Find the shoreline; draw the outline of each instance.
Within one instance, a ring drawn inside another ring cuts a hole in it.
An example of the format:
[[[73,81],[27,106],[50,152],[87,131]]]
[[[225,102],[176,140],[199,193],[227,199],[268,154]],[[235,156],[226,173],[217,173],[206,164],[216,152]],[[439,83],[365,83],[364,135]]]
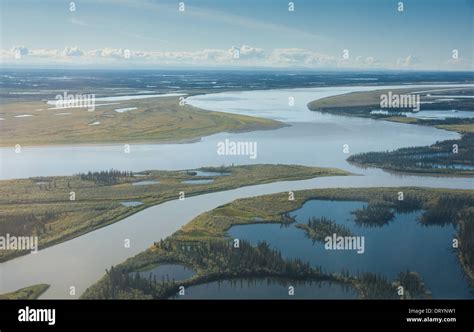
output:
[[[245,133],[257,131],[277,130],[286,127],[290,127],[292,124],[276,121],[282,124],[273,127],[261,126],[257,126],[254,128],[230,130],[218,131],[214,133],[210,133],[209,135],[199,136],[191,138],[184,138],[180,140],[156,140],[158,141],[149,140],[129,142],[114,142],[92,143],[59,144],[61,143],[44,145],[44,144],[21,145],[22,148],[34,149],[41,148],[45,148],[90,147],[123,147],[126,143],[132,147],[135,145],[154,145],[171,144],[169,145],[178,144],[190,144],[200,142],[203,138],[218,134],[227,133]],[[6,149],[8,148],[13,149],[16,147],[9,145],[0,144],[0,149]]]
[[[445,173],[445,174],[432,172],[425,172],[419,171],[421,172],[411,171],[403,171],[390,168],[382,167],[371,164],[364,164],[353,161],[347,161],[349,164],[361,169],[380,169],[390,174],[402,177],[405,176],[421,176],[425,177],[444,178],[464,178],[469,179],[474,177],[474,174]]]

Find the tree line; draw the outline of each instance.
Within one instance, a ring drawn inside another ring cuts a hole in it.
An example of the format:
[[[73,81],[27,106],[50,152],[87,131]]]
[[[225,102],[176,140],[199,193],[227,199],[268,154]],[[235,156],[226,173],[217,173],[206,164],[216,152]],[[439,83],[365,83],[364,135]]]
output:
[[[134,176],[133,172],[129,171],[122,171],[111,169],[112,170],[100,171],[92,172],[90,171],[86,173],[79,173],[78,175],[81,180],[88,181],[92,181],[97,184],[106,185],[111,185],[119,183],[122,179],[127,178],[133,178]]]
[[[430,171],[445,172],[450,169],[454,169],[458,172],[469,171],[473,172],[469,168],[474,166],[474,133],[465,133],[460,140],[448,140],[436,143],[430,146],[422,147],[414,147],[402,148],[392,151],[362,153],[351,155],[348,159],[348,161],[364,165],[369,165],[403,171],[430,170]]]

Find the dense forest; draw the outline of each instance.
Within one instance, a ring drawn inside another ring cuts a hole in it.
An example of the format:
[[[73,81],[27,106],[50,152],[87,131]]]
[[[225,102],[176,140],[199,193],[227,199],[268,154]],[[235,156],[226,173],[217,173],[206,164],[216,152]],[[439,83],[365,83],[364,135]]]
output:
[[[81,173],[77,175],[82,179],[80,180],[88,181],[92,181],[97,184],[106,185],[111,185],[120,183],[121,179],[134,177],[133,173],[129,171],[122,171],[111,169],[112,170],[105,171],[93,172],[89,171],[88,173]]]
[[[181,285],[186,287],[215,280],[270,277],[304,283],[326,281],[351,285],[358,289],[362,298],[380,299],[425,298],[429,296],[419,275],[410,271],[400,273],[397,279],[393,282],[388,281],[385,277],[367,272],[359,273],[353,278],[346,270],[337,276],[324,274],[320,267],[312,268],[309,264],[298,259],[284,259],[279,251],[270,248],[266,242],[260,242],[254,247],[245,241],[241,241],[240,248],[234,248],[232,242],[214,241],[199,245],[191,243],[177,246],[170,241],[161,241],[155,244],[163,250],[173,252],[174,259],[179,259],[179,263],[192,266],[197,270],[204,269],[205,273],[202,277],[195,277],[185,281],[176,281],[163,277],[158,279],[151,274],[147,277],[132,271],[115,267],[108,269],[100,287],[95,287],[93,291],[86,292],[86,298],[101,298],[112,299],[116,298],[149,299],[166,298],[174,296]],[[399,288],[400,284],[404,289],[403,295],[399,295]]]
[[[212,277],[216,279],[229,278],[242,276],[253,277],[265,276],[298,278],[323,276],[320,268],[312,268],[309,264],[298,259],[284,259],[279,251],[270,248],[266,242],[259,242],[255,247],[244,241],[240,241],[238,249],[234,247],[233,242],[217,241],[187,243],[168,241],[162,241],[155,243],[156,247],[170,254],[169,259],[192,267],[197,270],[206,271],[206,280]],[[124,297],[141,298],[161,298],[173,295],[178,285],[174,280],[165,279],[157,280],[151,277],[147,278],[131,271],[118,269],[114,267],[107,271],[103,285],[98,292],[93,294],[93,298],[120,298]]]
[[[383,194],[382,197],[383,202],[392,206],[396,212],[401,213],[408,213],[416,211],[422,209],[423,203],[420,197],[413,195],[407,195],[402,198],[404,199],[399,199],[397,195],[391,195]]]
[[[420,218],[420,222],[425,225],[435,225],[456,224],[459,218],[459,214],[463,209],[468,208],[474,206],[474,200],[470,197],[446,194],[431,202]]]
[[[457,195],[449,193],[431,200],[423,205],[421,200],[418,196],[410,195],[406,196],[403,200],[398,200],[396,196],[392,195],[382,195],[382,200],[374,200],[367,205],[352,212],[358,225],[369,227],[378,227],[383,226],[394,219],[395,213],[408,213],[423,209],[422,213],[418,219],[421,224],[428,226],[437,225],[456,224],[459,219],[459,212],[469,207],[474,206],[474,199],[470,196]]]
[[[356,224],[367,227],[380,227],[385,225],[393,219],[395,215],[391,205],[384,202],[375,202],[356,210],[350,213],[354,214]]]
[[[231,173],[232,171],[232,166],[228,166],[222,165],[221,166],[215,167],[202,167],[200,170],[204,172],[208,172],[225,173]]]
[[[329,219],[323,216],[322,218],[310,217],[308,220],[307,224],[297,224],[296,227],[304,230],[307,237],[312,239],[313,243],[318,242],[324,243],[327,236],[332,236],[333,234],[337,234],[337,236],[352,236],[351,231],[346,226],[337,224],[334,220]]]
[[[431,293],[426,288],[420,276],[416,272],[410,271],[400,272],[397,278],[394,282],[390,282],[386,277],[369,272],[365,272],[357,275],[357,279],[361,292],[361,297],[367,299],[416,299],[431,298]],[[399,286],[403,286],[403,290],[400,292]]]

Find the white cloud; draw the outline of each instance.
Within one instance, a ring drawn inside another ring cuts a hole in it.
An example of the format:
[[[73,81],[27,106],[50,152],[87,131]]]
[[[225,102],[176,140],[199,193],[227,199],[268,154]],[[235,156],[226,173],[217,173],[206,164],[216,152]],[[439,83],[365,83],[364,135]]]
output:
[[[10,49],[0,49],[0,62],[8,64],[15,64],[21,59],[21,64],[58,65],[64,64],[75,66],[88,65],[95,66],[99,65],[124,66],[176,66],[259,67],[278,67],[283,68],[287,67],[318,68],[381,68],[394,69],[398,68],[419,69],[421,61],[413,55],[397,59],[396,63],[383,62],[373,56],[355,56],[344,60],[341,55],[330,55],[302,48],[280,48],[268,50],[244,44],[240,46],[235,46],[224,49],[210,48],[192,51],[155,51],[129,50],[122,48],[111,48],[107,47],[98,49],[84,50],[76,46],[70,46],[63,49],[30,49],[25,46],[16,46]],[[445,67],[459,69],[473,69],[466,59],[457,59],[457,61],[446,61]],[[234,58],[235,50],[239,50],[239,58]],[[21,57],[16,56],[20,53]]]
[[[268,59],[269,63],[276,66],[321,66],[328,65],[332,66],[338,64],[335,58],[331,56],[325,55],[319,53],[304,49],[296,48],[280,48],[272,51]]]
[[[240,58],[249,59],[261,59],[265,57],[265,53],[263,49],[261,48],[257,48],[246,45],[243,45],[239,48]],[[235,49],[235,47],[232,48]]]
[[[31,50],[30,54],[32,57],[45,58],[56,58],[61,55],[61,52],[59,50],[53,49],[34,49],[36,50]]]
[[[377,65],[378,61],[372,57],[363,58],[359,56],[353,63],[328,55],[301,48],[280,48],[267,52],[263,49],[245,44],[241,46],[234,46],[227,49],[205,49],[193,51],[154,51],[128,50],[120,48],[103,48],[84,51],[76,47],[66,47],[61,51],[53,49],[47,49],[29,50],[30,60],[39,59],[44,61],[48,60],[53,63],[58,63],[62,62],[84,64],[92,63],[97,64],[115,64],[119,62],[150,65],[189,65],[246,66],[279,67],[332,67],[357,65],[366,67]],[[1,52],[2,59],[11,57],[11,52]],[[239,58],[234,58],[236,49],[239,51]]]
[[[246,45],[239,47],[232,47],[228,49],[205,49],[194,51],[150,51],[130,50],[130,59],[126,59],[125,53],[126,49],[121,49],[107,48],[92,50],[85,52],[86,56],[90,58],[114,59],[116,60],[121,59],[133,61],[143,61],[170,64],[195,64],[199,63],[208,64],[230,64],[234,61],[250,62],[255,61],[265,60],[265,51],[260,48],[256,48]],[[234,59],[234,52],[239,49],[239,59]]]
[[[372,56],[362,57],[364,56],[357,56],[355,59],[355,63],[353,64],[357,67],[372,67],[372,68],[381,66],[381,62],[376,58]]]
[[[72,56],[81,56],[85,53],[76,47],[67,47],[62,51],[62,55],[67,57]]]
[[[416,67],[421,61],[416,57],[412,55],[409,55],[405,58],[398,58],[397,61],[397,66],[402,67]]]
[[[11,50],[12,55],[18,54],[22,56],[30,54],[29,53],[29,49],[27,47],[23,46],[14,46]]]
[[[111,48],[102,48],[104,49],[99,49],[91,50],[87,52],[86,53],[87,56],[93,58],[97,57],[100,58],[124,59],[126,58],[125,53],[126,55],[126,50],[121,48],[117,49]]]

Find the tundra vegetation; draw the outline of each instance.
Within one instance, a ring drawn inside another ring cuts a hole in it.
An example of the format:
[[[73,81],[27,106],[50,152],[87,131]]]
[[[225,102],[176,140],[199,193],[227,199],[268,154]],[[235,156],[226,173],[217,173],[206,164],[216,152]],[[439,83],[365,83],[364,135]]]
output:
[[[93,112],[89,112],[87,108],[71,108],[57,109],[42,102],[22,102],[3,105],[0,114],[3,119],[0,134],[0,146],[13,147],[18,144],[22,146],[89,144],[114,143],[118,144],[176,142],[184,142],[220,132],[242,132],[255,130],[274,129],[284,126],[282,122],[248,116],[203,110],[186,104],[180,104],[179,97],[158,97],[160,98],[139,99],[122,102],[116,105],[98,106]],[[119,114],[115,109],[137,108]],[[32,116],[19,118],[15,117],[26,114]]]
[[[40,177],[0,181],[0,234],[8,234],[16,236],[37,236],[40,249],[62,242],[123,219],[148,207],[178,198],[181,191],[188,197],[213,192],[238,188],[244,186],[280,181],[287,181],[305,179],[323,176],[347,175],[351,173],[336,169],[308,167],[291,165],[259,165],[210,167],[202,169],[206,171],[225,172],[226,176],[198,176],[194,170],[184,171],[161,171],[153,170],[135,173],[115,170],[83,173],[71,176]],[[0,261],[4,261],[29,252],[25,251],[1,250]],[[199,184],[189,184],[182,181],[193,179],[213,179],[213,183]],[[123,202],[141,202],[136,206],[124,206]],[[143,181],[151,181],[146,185],[133,185]]]
[[[360,271],[355,276],[344,270],[339,273],[326,273],[323,266],[311,266],[300,259],[285,259],[278,250],[270,248],[266,242],[260,242],[254,247],[242,239],[236,247],[235,239],[228,238],[227,231],[234,225],[262,223],[274,223],[287,224],[292,221],[288,216],[288,212],[299,208],[309,199],[349,201],[365,201],[370,208],[371,213],[363,212],[364,224],[370,226],[375,215],[385,215],[387,210],[400,213],[422,210],[419,222],[425,225],[440,224],[439,220],[455,224],[458,231],[459,246],[455,249],[461,265],[469,278],[473,282],[474,260],[473,231],[474,215],[472,207],[474,203],[474,192],[467,190],[454,190],[409,187],[405,188],[379,188],[317,189],[296,191],[294,201],[288,200],[287,192],[250,198],[239,199],[199,215],[168,238],[159,240],[145,251],[110,269],[97,283],[86,290],[82,298],[166,298],[174,296],[180,288],[217,280],[260,277],[271,278],[283,278],[296,281],[325,281],[338,283],[353,287],[361,298],[430,298],[430,292],[426,289],[420,276],[414,271],[401,271],[397,279],[391,282],[383,276],[374,274],[369,271]],[[174,263],[186,265],[196,271],[195,276],[183,281],[147,278],[135,273],[137,271],[146,271],[165,263]],[[300,226],[301,230],[311,234],[322,229],[326,232],[340,227],[328,219],[320,220],[315,219],[306,225]],[[400,190],[404,193],[404,200],[398,200]],[[404,290],[402,296],[398,292],[399,286],[403,286]]]

